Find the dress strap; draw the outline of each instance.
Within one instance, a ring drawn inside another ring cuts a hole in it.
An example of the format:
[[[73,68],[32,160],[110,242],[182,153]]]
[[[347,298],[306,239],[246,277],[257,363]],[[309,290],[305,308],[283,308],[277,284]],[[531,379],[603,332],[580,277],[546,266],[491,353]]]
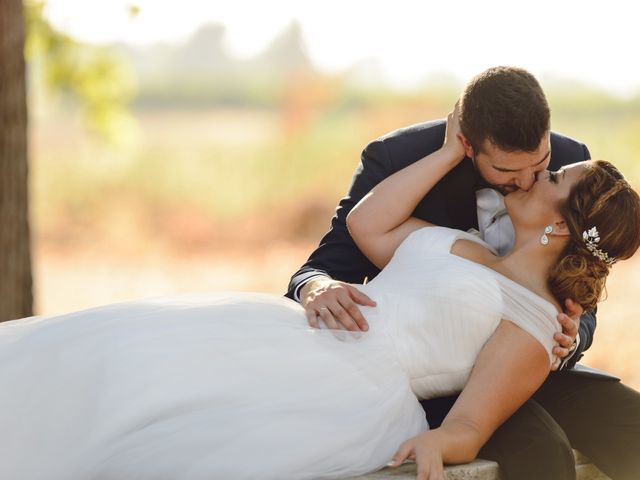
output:
[[[452,228],[436,226],[427,226],[419,229],[411,233],[400,246],[398,250],[410,249],[417,253],[430,254],[450,253],[452,247],[456,240],[461,239],[469,240],[478,243],[496,254],[495,249],[485,242],[477,235]]]
[[[479,232],[475,231],[473,233],[454,229],[448,229],[453,231],[453,237],[449,246],[449,252],[456,241],[461,239],[466,240],[472,241],[481,245],[486,248],[490,251],[495,255],[497,255],[497,251],[490,245],[482,239]]]

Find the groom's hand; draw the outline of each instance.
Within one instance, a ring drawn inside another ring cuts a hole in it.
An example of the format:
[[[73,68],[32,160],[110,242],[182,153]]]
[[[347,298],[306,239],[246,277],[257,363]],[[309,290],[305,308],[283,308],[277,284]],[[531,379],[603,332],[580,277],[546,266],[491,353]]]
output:
[[[579,330],[580,322],[580,318],[583,312],[582,307],[578,304],[569,299],[565,300],[565,313],[558,314],[557,319],[562,327],[562,332],[558,332],[554,335],[554,339],[558,342],[558,346],[553,347],[553,352],[558,358],[552,366],[553,371],[558,369],[563,359],[573,352],[573,347]]]
[[[323,321],[329,329],[341,329],[340,325],[350,331],[368,331],[368,324],[357,305],[376,307],[375,302],[352,285],[326,277],[319,277],[311,280],[304,285],[300,291],[300,303],[304,307],[309,326],[319,329],[319,320]]]

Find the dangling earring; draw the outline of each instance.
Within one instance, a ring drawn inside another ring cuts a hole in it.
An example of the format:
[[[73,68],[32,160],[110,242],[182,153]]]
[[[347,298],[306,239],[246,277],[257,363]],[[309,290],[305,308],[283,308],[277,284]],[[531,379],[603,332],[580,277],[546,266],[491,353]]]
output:
[[[540,243],[543,245],[547,245],[549,243],[549,239],[547,235],[551,233],[553,230],[552,226],[550,225],[549,225],[545,227],[544,232],[540,239]]]

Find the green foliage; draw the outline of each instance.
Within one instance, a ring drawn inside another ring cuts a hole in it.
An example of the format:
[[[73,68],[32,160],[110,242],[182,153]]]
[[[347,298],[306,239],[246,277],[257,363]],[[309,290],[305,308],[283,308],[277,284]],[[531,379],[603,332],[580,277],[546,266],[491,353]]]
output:
[[[131,18],[138,16],[140,12],[140,8],[138,5],[134,4],[128,4],[127,7],[129,15]]]
[[[123,58],[106,48],[85,45],[58,31],[49,24],[43,15],[43,10],[46,2],[39,0],[27,0],[25,4],[26,40],[25,53],[30,69],[32,86],[43,87],[51,94],[60,94],[74,99],[79,102],[88,127],[110,141],[118,143],[127,137],[127,133],[134,125],[126,106],[136,93],[135,76]]]

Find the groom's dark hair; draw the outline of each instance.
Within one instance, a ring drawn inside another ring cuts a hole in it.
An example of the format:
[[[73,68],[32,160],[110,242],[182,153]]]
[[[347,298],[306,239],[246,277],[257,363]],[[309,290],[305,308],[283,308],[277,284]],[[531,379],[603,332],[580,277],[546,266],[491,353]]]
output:
[[[473,147],[476,154],[480,152],[485,141],[489,141],[495,146],[504,151],[522,151],[531,152],[536,150],[545,134],[550,128],[550,112],[545,95],[540,85],[533,75],[521,68],[500,66],[488,69],[473,78],[464,89],[460,102],[460,123],[461,131]]]

